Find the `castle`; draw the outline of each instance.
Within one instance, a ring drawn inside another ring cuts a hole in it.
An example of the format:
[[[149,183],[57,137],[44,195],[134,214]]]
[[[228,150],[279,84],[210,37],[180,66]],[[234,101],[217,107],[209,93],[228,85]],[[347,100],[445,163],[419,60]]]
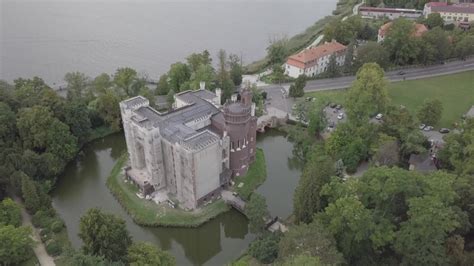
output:
[[[219,195],[221,190],[229,184],[233,176],[240,176],[246,174],[249,166],[255,159],[256,149],[256,127],[255,106],[252,102],[252,95],[249,89],[244,89],[240,94],[240,101],[237,100],[237,95],[233,95],[231,100],[221,106],[221,90],[217,88],[215,93],[205,90],[202,83],[200,90],[182,92],[174,96],[175,101],[173,110],[165,113],[159,112],[152,108],[146,98],[139,96],[122,101],[120,106],[127,147],[131,166],[126,168],[126,176],[140,187],[145,195],[152,195],[156,192],[163,192],[171,198],[177,200],[182,208],[189,209],[194,209],[211,199]]]

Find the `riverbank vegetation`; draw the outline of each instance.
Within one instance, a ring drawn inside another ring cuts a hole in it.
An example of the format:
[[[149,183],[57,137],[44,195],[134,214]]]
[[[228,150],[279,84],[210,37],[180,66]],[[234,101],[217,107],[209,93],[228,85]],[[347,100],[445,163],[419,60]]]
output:
[[[150,200],[141,199],[137,197],[138,188],[134,184],[124,182],[124,177],[122,169],[127,161],[127,156],[123,155],[117,162],[107,180],[107,186],[122,206],[137,224],[145,226],[185,227],[197,227],[225,212],[230,209],[226,203],[222,200],[218,200],[195,211],[185,211],[178,208],[176,209],[168,207],[163,204],[159,205]]]
[[[441,103],[443,107],[443,111],[438,124],[441,127],[451,127],[460,121],[462,116],[467,112],[474,102],[474,95],[472,91],[472,85],[474,82],[474,71],[468,71],[466,72],[435,77],[416,80],[396,82],[388,84],[388,94],[391,100],[391,104],[396,105],[404,105],[414,116],[426,98],[438,99]],[[306,93],[305,96],[327,99],[328,102],[332,102],[343,105],[346,103],[347,90],[338,90],[336,91],[326,91]]]
[[[235,190],[239,195],[241,197],[245,200],[249,200],[252,193],[262,184],[263,184],[266,179],[267,175],[266,169],[266,165],[264,153],[262,149],[256,149],[256,157],[255,161],[250,166],[248,171],[246,175],[237,177],[234,178],[235,184]],[[239,187],[240,183],[242,185]]]
[[[431,147],[418,128],[416,120],[406,107],[393,103],[388,92],[387,84],[383,79],[383,71],[377,64],[365,64],[358,73],[357,79],[345,94],[345,106],[348,120],[339,124],[325,139],[318,136],[326,129],[308,132],[289,131],[295,139],[306,139],[307,152],[300,152],[306,164],[294,195],[294,226],[278,241],[278,256],[273,263],[277,265],[284,265],[290,261],[316,261],[323,265],[349,264],[354,265],[469,265],[474,257],[472,237],[474,213],[470,206],[474,203],[474,198],[465,194],[474,190],[474,171],[471,166],[474,155],[469,150],[473,142],[474,120],[470,119],[462,122],[460,132],[446,135],[444,147],[439,151],[437,164],[440,170],[426,173],[408,170],[408,159],[411,154],[421,154]],[[369,161],[369,169],[355,178],[346,174],[356,170],[360,161]],[[384,113],[383,123],[377,123],[370,120],[375,113]],[[244,257],[246,261],[252,261],[248,257]]]
[[[296,35],[288,39],[286,38],[272,40],[267,48],[268,55],[262,59],[245,66],[245,72],[251,74],[259,72],[266,68],[270,68],[277,63],[283,64],[284,60],[290,55],[299,51],[310,45],[320,34],[322,34],[327,24],[331,23],[331,22],[340,20],[344,17],[351,14],[353,6],[357,4],[358,0],[338,0],[337,7],[332,16],[327,16],[319,20],[309,27],[302,33]],[[273,58],[280,58],[276,60]]]

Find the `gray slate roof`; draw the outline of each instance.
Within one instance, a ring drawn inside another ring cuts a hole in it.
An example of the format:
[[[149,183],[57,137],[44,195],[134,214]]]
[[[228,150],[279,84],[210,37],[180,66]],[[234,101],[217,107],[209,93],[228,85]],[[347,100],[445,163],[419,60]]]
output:
[[[187,126],[186,123],[196,120],[208,118],[221,112],[211,103],[205,100],[210,100],[216,97],[212,92],[201,90],[196,91],[186,91],[175,96],[189,104],[189,105],[171,111],[166,113],[161,113],[148,106],[142,106],[134,111],[135,115],[132,119],[136,123],[141,126],[148,128],[159,128],[162,136],[172,143],[179,143],[189,150],[198,150],[219,140],[218,136],[211,132],[206,130],[195,130]],[[131,108],[135,105],[142,103],[147,100],[140,96],[123,101],[127,107]]]

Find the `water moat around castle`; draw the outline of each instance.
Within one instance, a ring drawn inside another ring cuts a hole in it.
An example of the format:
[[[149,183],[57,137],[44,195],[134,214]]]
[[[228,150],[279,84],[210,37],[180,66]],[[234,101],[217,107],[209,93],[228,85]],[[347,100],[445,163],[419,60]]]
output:
[[[72,244],[77,248],[81,246],[81,241],[77,235],[79,230],[79,219],[88,208],[99,207],[105,211],[113,213],[126,220],[128,229],[135,240],[148,241],[156,244],[176,257],[177,265],[223,265],[237,258],[247,247],[254,236],[248,232],[246,218],[241,214],[233,210],[221,215],[200,227],[191,229],[183,228],[156,228],[144,227],[136,225],[106,187],[106,180],[117,159],[126,151],[126,147],[123,133],[119,133],[94,141],[85,147],[82,155],[69,165],[64,174],[59,180],[53,194],[53,203],[57,211],[65,221]],[[288,141],[283,132],[272,130],[257,136],[257,147],[264,149],[267,168],[267,179],[263,185],[258,188],[257,192],[265,196],[271,213],[280,217],[286,217],[291,214],[293,193],[298,181],[302,169],[292,158],[293,144]]]

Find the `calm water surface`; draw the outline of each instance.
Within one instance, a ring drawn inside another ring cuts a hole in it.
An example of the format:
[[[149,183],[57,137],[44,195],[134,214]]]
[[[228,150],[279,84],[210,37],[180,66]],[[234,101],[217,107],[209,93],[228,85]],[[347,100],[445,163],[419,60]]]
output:
[[[238,257],[245,249],[254,237],[248,231],[248,223],[244,216],[233,210],[219,216],[215,219],[196,229],[172,228],[152,228],[137,226],[130,218],[111,194],[105,184],[107,178],[116,161],[126,149],[125,142],[122,134],[116,134],[92,143],[85,147],[82,156],[68,166],[64,174],[60,179],[53,193],[53,205],[66,223],[70,239],[76,248],[80,247],[81,241],[77,235],[79,230],[79,219],[89,208],[96,207],[115,214],[125,219],[128,229],[135,240],[150,241],[169,251],[176,257],[178,265],[223,265]],[[281,132],[271,130],[264,135],[259,135],[257,145],[264,150],[268,175],[266,181],[257,191],[265,196],[271,213],[280,217],[287,217],[292,212],[292,196],[301,172],[299,167],[291,159],[293,146]]]
[[[132,1],[98,0],[0,0],[0,79],[12,80],[19,77],[39,76],[51,84],[55,83],[60,84],[66,72],[79,71],[93,77],[103,72],[111,73],[119,67],[128,66],[155,79],[169,69],[170,64],[182,60],[191,53],[208,49],[214,56],[221,47],[230,53],[241,55],[245,64],[263,57],[271,37],[284,35],[291,36],[302,31],[319,19],[330,14],[335,8],[337,0],[150,0]]]

